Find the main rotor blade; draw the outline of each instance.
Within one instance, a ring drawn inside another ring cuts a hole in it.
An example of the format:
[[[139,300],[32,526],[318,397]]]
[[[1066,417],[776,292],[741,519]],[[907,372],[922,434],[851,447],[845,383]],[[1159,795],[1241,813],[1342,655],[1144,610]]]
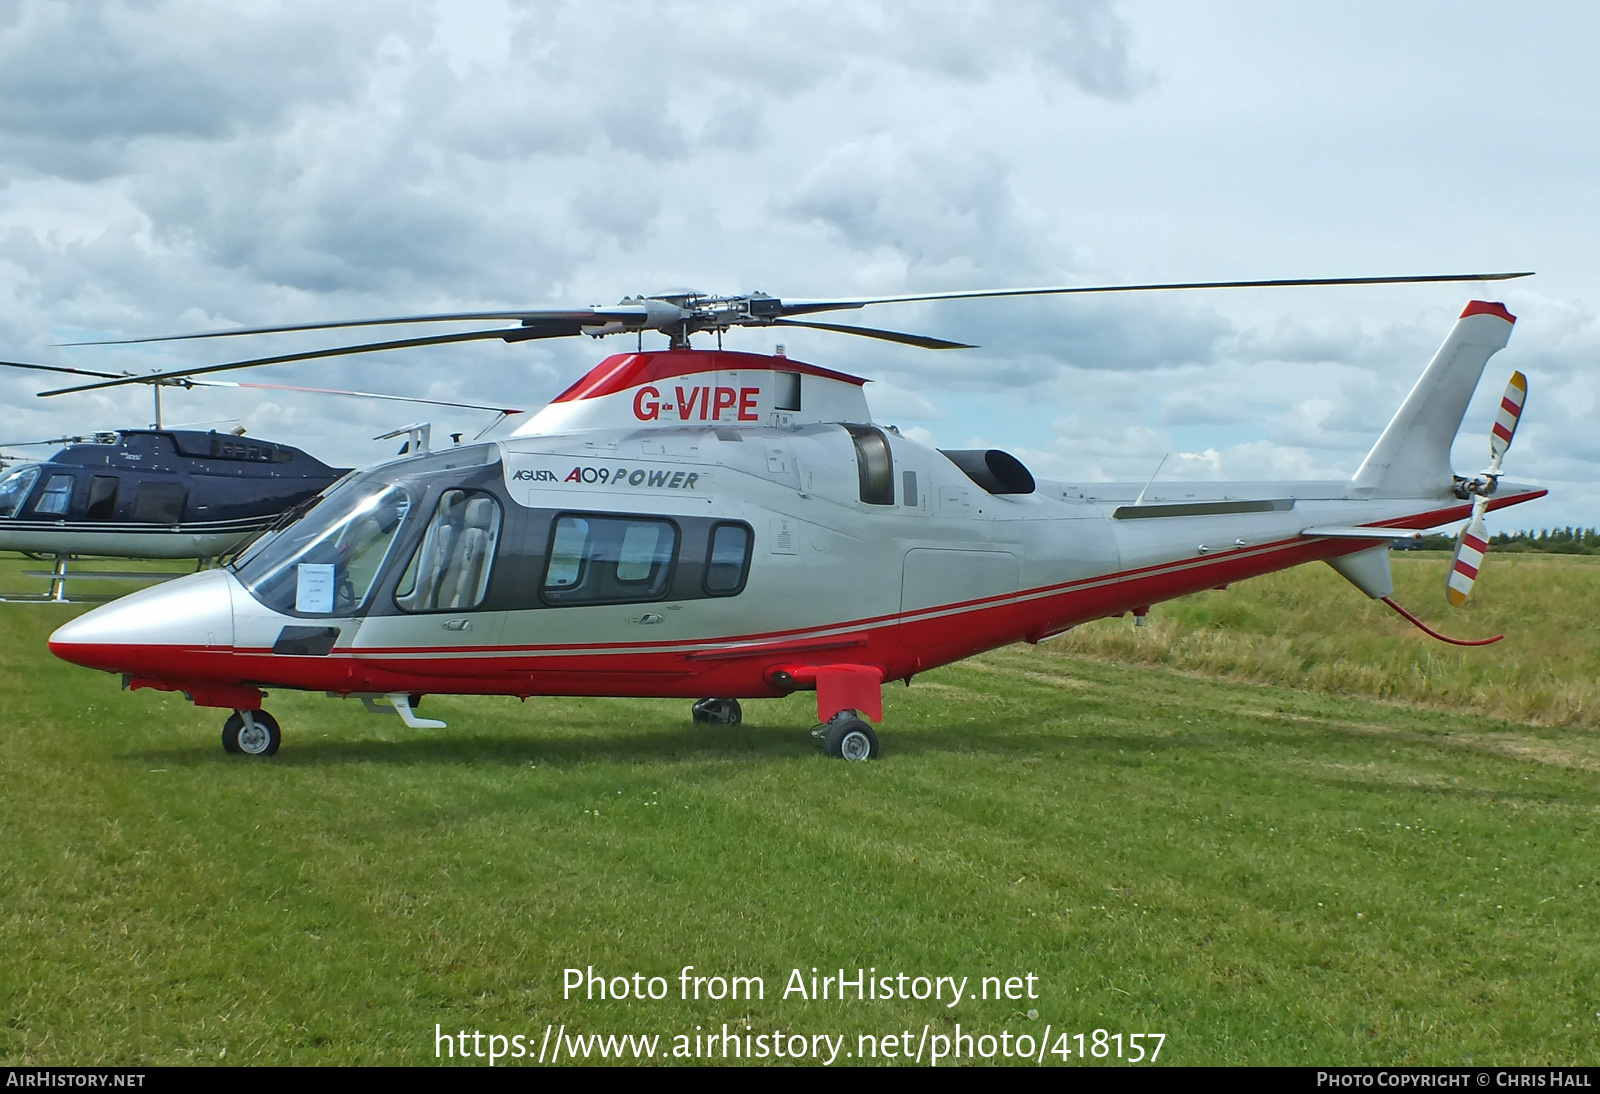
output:
[[[1499,281],[1532,276],[1530,272],[1486,273],[1337,278],[1255,280],[1163,283],[1100,286],[1072,286],[978,290],[832,299],[783,299],[783,315],[792,315],[839,309],[853,309],[873,304],[983,298],[1204,289],[1366,285]]]
[[[365,344],[274,356],[139,376],[125,377],[89,384],[37,393],[42,397],[100,389],[138,383],[149,383],[174,378],[187,378],[235,369],[335,357],[393,349],[421,347],[497,338],[510,342],[565,336],[582,332],[582,326],[551,323],[549,328],[529,327],[461,332],[435,336]]]
[[[79,443],[86,442],[89,438],[84,436],[73,436],[22,442],[0,442],[0,447],[53,446],[58,445]]]
[[[611,322],[636,322],[646,318],[648,310],[643,304],[622,304],[573,309],[525,309],[501,311],[407,315],[356,320],[248,328],[237,328],[172,335],[86,341],[54,344],[63,347],[119,345],[351,328],[422,323],[475,321],[517,322],[529,327],[551,322],[572,324],[576,326],[596,326]]]
[[[29,370],[42,371],[109,378],[123,378],[132,374],[126,373],[113,373],[69,367],[44,365],[18,362],[0,361],[0,366]]]
[[[192,380],[192,386],[241,388],[290,391],[425,404],[488,411],[503,417],[525,413],[521,409],[419,397],[303,386],[215,380]]]
[[[633,298],[614,304],[572,309],[524,309],[408,315],[355,320],[232,329],[172,335],[59,343],[63,346],[118,345],[420,323],[479,321],[512,321],[531,328],[551,324],[571,333],[620,323],[607,333],[647,329],[666,330],[682,319],[695,319],[692,309],[702,304],[735,303],[752,299],[741,297],[704,297],[695,292],[680,298],[669,295]],[[1011,288],[828,299],[770,300],[774,309],[756,318],[734,319],[726,325],[764,325],[777,317],[809,314],[822,311],[855,309],[871,304],[983,298],[1200,289],[1397,284],[1503,280],[1531,276],[1531,272],[1308,279],[1290,279],[1157,283],[1126,285]],[[694,328],[707,329],[723,324],[714,323]]]
[[[771,320],[771,325],[777,325],[812,328],[831,332],[857,335],[934,350],[979,348],[973,345],[926,336],[855,326],[786,319]]]

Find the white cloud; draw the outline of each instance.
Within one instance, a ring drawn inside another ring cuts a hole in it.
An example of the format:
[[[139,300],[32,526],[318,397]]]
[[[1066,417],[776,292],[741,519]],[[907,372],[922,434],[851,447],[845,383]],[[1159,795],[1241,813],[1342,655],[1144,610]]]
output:
[[[1587,55],[1600,15],[1576,6],[1509,21],[1495,5],[1025,3],[805,5],[683,2],[370,4],[22,3],[0,5],[0,357],[112,370],[207,362],[318,344],[318,337],[100,350],[51,348],[64,335],[161,331],[464,308],[598,302],[674,285],[807,296],[1004,285],[1538,268],[1539,279],[1501,285],[1259,291],[890,306],[841,319],[978,343],[982,349],[938,354],[802,330],[783,332],[792,356],[873,377],[879,414],[948,445],[991,442],[1026,454],[1041,475],[1142,479],[1170,452],[1163,476],[1348,475],[1471,296],[1504,299],[1521,318],[1509,349],[1492,362],[1456,456],[1476,465],[1497,390],[1514,366],[1530,375],[1529,412],[1508,470],[1554,486],[1549,521],[1593,524],[1600,457],[1591,425],[1600,390],[1588,371],[1600,354],[1600,302],[1593,274],[1600,76]],[[564,387],[613,343],[477,345],[273,370],[269,381],[480,397],[509,390],[531,407]],[[343,463],[389,454],[366,438],[401,423],[394,408],[210,391],[171,396],[175,420],[230,416]],[[14,426],[40,436],[146,419],[144,392],[39,400],[37,375],[0,376]],[[769,351],[772,331],[731,333],[729,347]]]

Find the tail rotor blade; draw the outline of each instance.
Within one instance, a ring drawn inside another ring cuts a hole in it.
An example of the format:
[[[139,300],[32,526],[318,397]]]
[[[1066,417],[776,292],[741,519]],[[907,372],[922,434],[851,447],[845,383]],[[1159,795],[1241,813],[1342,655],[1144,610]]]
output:
[[[1497,485],[1502,461],[1511,444],[1525,404],[1527,392],[1526,376],[1516,370],[1510,379],[1491,431],[1491,462],[1480,478],[1467,485],[1475,495],[1469,522],[1461,531],[1447,580],[1446,596],[1453,607],[1462,607],[1468,599],[1489,545],[1484,516],[1488,506],[1488,498]]]
[[[1458,542],[1447,580],[1447,598],[1452,606],[1461,607],[1467,601],[1489,545],[1483,515],[1487,499],[1480,496],[1475,502],[1471,519],[1459,535]]]
[[[1512,374],[1491,432],[1491,455],[1494,465],[1497,467],[1511,444],[1527,397],[1527,380],[1519,370]]]

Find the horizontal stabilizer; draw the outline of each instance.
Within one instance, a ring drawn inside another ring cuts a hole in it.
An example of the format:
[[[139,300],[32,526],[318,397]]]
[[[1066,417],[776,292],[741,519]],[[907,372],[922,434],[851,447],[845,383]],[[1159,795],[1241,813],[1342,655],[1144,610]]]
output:
[[[1305,537],[1367,539],[1399,540],[1421,538],[1422,532],[1413,529],[1347,526],[1320,526],[1305,529],[1300,534]]]

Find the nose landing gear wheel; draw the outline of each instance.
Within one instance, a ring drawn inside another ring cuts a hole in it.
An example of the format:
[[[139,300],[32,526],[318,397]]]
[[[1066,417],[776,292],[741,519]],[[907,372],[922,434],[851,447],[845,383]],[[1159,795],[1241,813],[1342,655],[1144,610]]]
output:
[[[823,747],[828,756],[849,761],[863,761],[877,758],[879,751],[879,743],[875,732],[867,721],[855,718],[841,718],[828,725]]]
[[[723,725],[728,726],[741,724],[742,712],[737,700],[729,699],[707,698],[696,702],[692,708],[692,721],[698,725]]]
[[[241,754],[255,756],[271,756],[277,752],[281,743],[281,731],[276,719],[263,710],[251,711],[247,722],[244,712],[236,711],[226,720],[222,732],[222,744],[225,751],[231,754]]]

